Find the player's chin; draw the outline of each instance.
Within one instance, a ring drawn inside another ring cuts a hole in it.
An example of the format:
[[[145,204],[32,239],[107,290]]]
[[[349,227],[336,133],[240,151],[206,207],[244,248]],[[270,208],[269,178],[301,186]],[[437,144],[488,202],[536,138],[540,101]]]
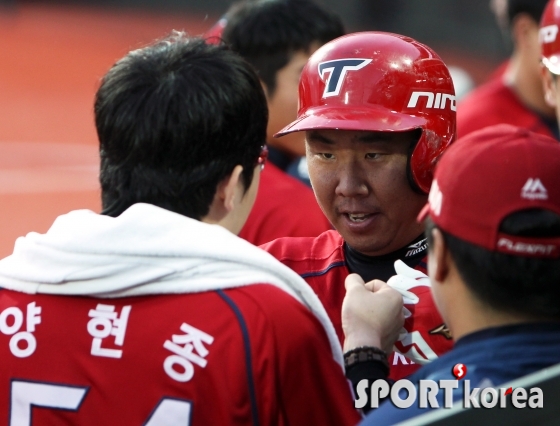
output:
[[[353,231],[339,229],[339,232],[347,244],[355,250],[363,254],[374,256],[384,253],[390,242],[386,237],[383,233],[372,232],[368,233],[360,233],[353,230]]]
[[[372,240],[366,241],[357,239],[353,239],[349,240],[345,239],[346,243],[355,250],[362,254],[369,256],[377,256],[387,254],[385,250],[388,244],[372,244]]]

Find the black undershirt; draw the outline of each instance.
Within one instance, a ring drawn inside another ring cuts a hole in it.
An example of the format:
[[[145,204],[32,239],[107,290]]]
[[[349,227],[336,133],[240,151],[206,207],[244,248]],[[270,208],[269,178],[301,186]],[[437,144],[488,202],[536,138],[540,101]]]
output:
[[[367,256],[353,249],[345,243],[344,248],[345,257],[347,266],[350,272],[359,274],[365,282],[378,279],[386,282],[390,277],[396,274],[394,267],[394,262],[399,259],[409,266],[415,268],[422,260],[426,256],[427,250],[427,244],[423,233],[409,244],[404,247],[386,255],[378,256]]]

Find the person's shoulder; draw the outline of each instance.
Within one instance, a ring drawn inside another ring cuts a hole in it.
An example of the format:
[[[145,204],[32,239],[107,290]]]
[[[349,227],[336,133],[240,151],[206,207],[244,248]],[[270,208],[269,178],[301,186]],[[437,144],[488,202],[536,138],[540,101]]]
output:
[[[534,121],[534,114],[523,105],[511,88],[504,84],[501,79],[494,79],[480,86],[464,98],[457,106],[457,130],[459,138],[474,131],[488,126],[502,123],[517,124],[525,124],[526,120]]]
[[[294,206],[294,202],[297,202],[297,207],[298,211],[304,209],[308,212],[322,214],[312,189],[299,180],[278,168],[273,164],[267,164],[264,169],[261,178],[258,198],[265,199],[270,209],[280,209],[292,210]]]
[[[340,234],[335,230],[329,230],[316,237],[290,237],[280,238],[260,246],[264,250],[268,252],[281,262],[285,264],[295,265],[312,264],[321,264],[332,261],[344,261],[342,247],[344,242]]]
[[[266,166],[261,176],[261,180],[254,205],[245,225],[241,231],[239,236],[256,245],[262,244],[281,237],[314,237],[331,228],[330,224],[318,205],[312,190],[271,164]]]
[[[278,168],[273,164],[271,163],[266,165],[261,175],[260,185],[268,191],[273,191],[281,193],[293,191],[303,194],[309,194],[313,197],[313,193],[311,189],[299,180]]]
[[[475,89],[462,100],[458,103],[457,110],[457,116],[458,120],[469,118],[471,116],[481,116],[505,102],[510,102],[515,99],[511,89],[506,86],[499,78],[485,83]]]
[[[278,305],[284,305],[303,306],[301,303],[288,293],[275,285],[264,283],[250,285],[221,290],[225,297],[234,301],[237,306],[241,309],[253,310],[263,312],[265,315],[277,309],[284,309]]]
[[[267,210],[268,214],[272,214],[276,215],[286,213],[291,217],[297,210],[298,220],[303,218],[313,226],[317,226],[313,222],[320,218],[320,222],[327,227],[322,229],[328,229],[329,224],[318,204],[312,189],[294,177],[281,170],[272,164],[267,164],[262,174],[256,202],[257,206],[260,210]]]
[[[230,304],[235,306],[253,332],[264,338],[274,337],[275,340],[285,343],[289,341],[301,343],[301,340],[309,340],[310,336],[317,336],[318,330],[322,328],[317,318],[305,305],[283,290],[271,284],[262,283],[230,289],[223,291]]]

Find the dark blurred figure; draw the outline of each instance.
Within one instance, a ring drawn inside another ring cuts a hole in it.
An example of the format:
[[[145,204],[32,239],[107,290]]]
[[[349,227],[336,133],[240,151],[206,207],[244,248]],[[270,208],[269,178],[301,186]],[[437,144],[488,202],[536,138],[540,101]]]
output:
[[[497,70],[495,78],[475,90],[458,105],[457,114],[457,129],[459,138],[476,130],[495,124],[505,123],[527,128],[538,133],[559,138],[558,127],[554,110],[546,103],[541,80],[539,34],[539,21],[548,0],[492,0],[491,4],[500,27],[513,41],[513,52],[505,68]]]
[[[257,245],[285,236],[304,237],[314,237],[332,228],[320,209],[310,188],[288,175],[287,171],[292,163],[299,164],[300,157],[305,156],[304,134],[296,134],[286,138],[276,139],[272,136],[296,118],[298,101],[298,84],[301,71],[312,53],[325,43],[344,34],[343,25],[339,17],[310,0],[278,0],[256,1],[251,0],[234,4],[224,17],[222,38],[256,69],[266,94],[269,111],[269,121],[267,131],[267,143],[270,149],[269,164],[263,173],[255,205],[240,236]],[[306,164],[303,164],[303,175],[306,176]],[[299,174],[296,167],[294,174]]]
[[[560,286],[560,188],[557,183],[560,177],[560,146],[554,139],[509,125],[497,125],[475,132],[453,144],[442,157],[436,169],[428,204],[418,218],[425,221],[428,244],[428,271],[433,299],[455,342],[453,349],[420,369],[408,379],[422,390],[419,380],[453,381],[457,386],[429,393],[441,408],[449,390],[453,401],[483,399],[485,391],[475,392],[475,388],[497,388],[510,381],[560,363]],[[430,410],[434,405],[423,408],[417,403],[404,410],[386,401],[369,416],[362,426],[395,425]],[[458,385],[452,371],[457,364],[463,365],[467,378]],[[360,318],[368,318],[367,305],[355,304],[352,314]],[[543,394],[538,400],[532,390],[528,407],[543,406]],[[351,330],[366,335],[365,322]],[[351,303],[359,294],[349,294],[344,303]],[[373,326],[379,319],[370,314]],[[499,422],[477,423],[472,424],[508,424]],[[434,424],[419,421],[413,424]]]

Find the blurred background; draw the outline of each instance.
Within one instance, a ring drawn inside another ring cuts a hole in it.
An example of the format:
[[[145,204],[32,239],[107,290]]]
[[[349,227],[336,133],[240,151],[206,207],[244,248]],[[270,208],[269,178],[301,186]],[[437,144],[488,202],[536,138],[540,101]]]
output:
[[[0,258],[10,254],[16,238],[31,231],[45,232],[56,216],[74,209],[84,208],[100,211],[97,144],[93,116],[93,99],[99,80],[114,62],[130,50],[144,45],[174,29],[182,29],[193,35],[201,34],[212,26],[233,2],[226,0],[94,0],[39,1],[0,0]],[[341,15],[349,32],[361,30],[384,30],[408,35],[434,48],[448,65],[457,67],[468,75],[474,85],[484,82],[490,74],[509,54],[511,47],[499,29],[487,0],[317,0]]]

